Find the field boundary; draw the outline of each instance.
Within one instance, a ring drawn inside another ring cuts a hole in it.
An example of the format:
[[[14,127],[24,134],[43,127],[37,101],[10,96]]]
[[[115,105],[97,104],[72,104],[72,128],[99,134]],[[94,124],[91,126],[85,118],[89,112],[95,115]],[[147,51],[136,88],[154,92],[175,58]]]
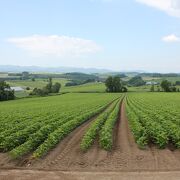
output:
[[[95,173],[89,172],[85,172],[69,171],[71,172],[63,171],[48,171],[28,170],[23,171],[15,170],[9,170],[5,171],[0,171],[0,178],[7,179],[18,179],[25,180],[40,179],[49,180],[47,179],[73,180],[77,180],[81,179],[88,180],[96,179],[98,180],[111,179],[116,180],[114,179],[129,180],[167,180],[171,179],[172,180],[176,180],[180,178],[180,171],[166,172],[162,171],[156,172],[147,171],[149,172],[131,172],[133,171],[127,172],[93,172]]]
[[[154,172],[165,173],[172,172],[176,172],[180,173],[180,168],[169,170],[171,169],[164,170],[154,169],[142,170],[144,169],[138,170],[129,170],[123,169],[117,170],[119,169],[115,170],[101,170],[101,169],[96,171],[96,170],[92,169],[94,170],[89,170],[83,169],[85,170],[79,169],[71,171],[73,170],[67,170],[53,169],[45,168],[29,167],[31,168],[25,167],[1,167],[0,170],[0,174],[2,170],[3,171],[11,171],[15,170],[24,171],[32,171],[49,172],[59,172],[68,173],[72,172],[77,173],[105,173],[109,174],[114,173],[141,173],[141,172],[145,173],[152,172],[152,173]]]

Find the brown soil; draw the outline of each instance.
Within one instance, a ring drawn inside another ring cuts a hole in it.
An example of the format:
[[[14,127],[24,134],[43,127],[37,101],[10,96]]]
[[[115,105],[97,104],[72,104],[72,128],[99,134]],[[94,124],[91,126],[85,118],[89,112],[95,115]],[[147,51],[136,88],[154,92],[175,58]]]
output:
[[[169,172],[120,172],[78,172],[67,171],[69,172],[61,171],[49,171],[29,170],[3,170],[1,171],[0,172],[0,180],[179,180],[180,178],[180,173],[179,171]]]
[[[35,179],[35,177],[46,177],[51,176],[51,179],[59,179],[60,177],[63,179],[107,179],[117,179],[120,175],[124,179],[161,179],[180,179],[180,150],[169,150],[173,148],[168,148],[161,150],[154,146],[149,147],[144,150],[138,148],[130,131],[127,118],[125,112],[125,104],[122,103],[119,120],[117,122],[114,131],[114,145],[111,152],[106,152],[99,147],[98,138],[90,150],[85,153],[81,151],[80,146],[81,139],[93,120],[87,122],[76,129],[45,157],[37,161],[32,161],[26,162],[20,167],[18,165],[23,163],[15,163],[9,160],[7,155],[0,153],[0,157],[1,161],[0,166],[4,170],[0,171],[0,180],[4,173],[4,177],[10,177],[14,172],[17,177],[22,175],[23,177],[30,176],[29,178]],[[25,170],[6,170],[3,168],[9,168],[22,168]]]

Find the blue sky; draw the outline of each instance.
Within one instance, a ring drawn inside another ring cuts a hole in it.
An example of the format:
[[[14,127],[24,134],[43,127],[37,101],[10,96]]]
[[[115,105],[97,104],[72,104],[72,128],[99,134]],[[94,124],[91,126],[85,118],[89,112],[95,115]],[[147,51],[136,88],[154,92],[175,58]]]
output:
[[[48,66],[55,67],[60,66],[87,67],[104,68],[116,70],[144,70],[152,72],[180,72],[180,0],[75,0],[0,0],[0,65],[27,65]]]

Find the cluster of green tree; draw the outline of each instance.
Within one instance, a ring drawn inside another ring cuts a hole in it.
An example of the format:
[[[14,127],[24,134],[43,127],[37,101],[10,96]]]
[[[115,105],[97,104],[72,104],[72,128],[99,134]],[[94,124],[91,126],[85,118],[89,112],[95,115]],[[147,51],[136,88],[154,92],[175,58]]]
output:
[[[8,76],[12,77],[13,76],[22,76],[22,73],[8,73]]]
[[[41,74],[43,73],[39,74],[35,73],[37,74],[33,74],[33,77],[37,79],[48,79],[49,77],[54,78],[62,78],[65,76],[63,74],[51,73],[47,73]]]
[[[51,93],[59,93],[61,86],[61,84],[57,82],[54,84],[52,82],[52,78],[49,78],[49,81],[47,85],[41,89],[39,88],[34,88],[32,92],[29,94],[32,95],[45,96]]]
[[[20,80],[20,78],[18,77],[0,77],[0,81],[4,81],[15,80]]]
[[[95,79],[88,79],[84,81],[71,80],[73,81],[71,81],[66,83],[65,86],[74,86],[81,85],[92,82],[95,82]]]
[[[113,76],[110,76],[106,79],[105,83],[106,87],[106,91],[109,92],[127,92],[127,88],[125,86],[124,87],[122,82],[120,78],[121,77],[116,76],[112,77]]]
[[[160,92],[161,90],[160,86],[158,85],[159,86],[155,86],[153,83],[150,89],[151,92],[156,92],[154,91]],[[155,87],[156,87],[156,88],[155,89]]]
[[[29,72],[22,72],[21,78],[22,80],[26,80],[30,78],[31,78]]]
[[[34,77],[34,78],[39,79],[46,79],[50,77],[53,78],[64,78],[72,80],[81,80],[94,79],[98,79],[98,76],[93,75],[93,74],[77,73],[67,73],[61,74],[53,73],[49,74],[51,73],[45,74],[47,73],[41,74],[33,73],[35,74],[29,74],[29,77],[30,79]]]
[[[180,81],[176,81],[175,84],[176,85],[180,85]]]
[[[93,74],[77,73],[76,72],[72,73],[56,74],[58,73],[46,74],[47,73],[41,74],[33,73],[32,75],[31,73],[24,71],[26,72],[18,73],[10,73],[9,72],[8,77],[4,77],[4,80],[24,80],[33,79],[31,80],[36,79],[48,79],[49,77],[54,78],[63,78],[68,79],[74,81],[81,81],[79,82],[85,81],[91,79],[95,79],[93,80],[98,81],[99,79],[99,77]]]
[[[122,73],[115,75],[121,78],[126,78],[127,76],[125,74]]]
[[[33,76],[33,74],[29,74],[29,72],[23,72],[21,73],[8,73],[8,75],[9,76],[5,77],[0,78],[0,79],[5,81],[6,80],[27,80],[32,78]]]
[[[130,86],[142,86],[146,84],[146,83],[142,78],[141,76],[136,76],[132,78],[126,83]]]
[[[4,81],[0,81],[0,101],[11,100],[15,99],[14,90],[11,90],[10,86]]]
[[[78,73],[74,72],[75,73],[68,73],[62,74],[62,78],[64,78],[72,80],[81,81],[85,81],[90,79],[94,79],[96,81],[100,80],[99,79],[99,77],[95,75],[91,74]]]
[[[180,89],[176,88],[176,86],[171,83],[171,82],[167,80],[163,80],[161,83],[161,88],[166,92],[179,92],[179,90]]]
[[[107,73],[109,74],[104,74],[105,76],[110,75],[110,76],[114,76],[122,78],[126,78],[127,76],[123,73]],[[97,75],[98,77],[98,74]]]

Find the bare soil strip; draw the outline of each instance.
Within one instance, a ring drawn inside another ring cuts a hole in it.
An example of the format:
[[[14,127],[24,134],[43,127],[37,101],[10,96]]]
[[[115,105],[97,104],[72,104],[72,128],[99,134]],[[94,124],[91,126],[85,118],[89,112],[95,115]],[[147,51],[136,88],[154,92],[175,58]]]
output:
[[[0,179],[3,180],[176,180],[180,179],[180,173],[179,171],[169,172],[120,172],[77,172],[68,171],[70,172],[56,171],[48,171],[28,170],[4,170],[0,171]]]

